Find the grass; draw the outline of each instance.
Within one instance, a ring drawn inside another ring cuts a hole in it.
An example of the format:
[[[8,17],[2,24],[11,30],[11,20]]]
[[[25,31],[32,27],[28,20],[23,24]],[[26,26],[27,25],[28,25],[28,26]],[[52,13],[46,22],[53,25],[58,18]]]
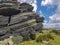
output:
[[[60,35],[56,35],[56,34],[52,32],[53,33],[50,33],[52,31],[50,30],[43,30],[43,33],[36,33],[36,39],[41,35],[48,34],[49,33],[52,35],[56,38],[54,40],[50,39],[49,42],[51,44],[46,44],[41,42],[37,42],[34,40],[29,41],[25,41],[21,43],[17,44],[18,45],[60,45]]]
[[[60,45],[60,36],[58,35],[57,34],[55,40],[51,40],[49,41],[53,44],[51,45]]]
[[[43,30],[42,32],[44,33],[36,33],[36,39],[35,40],[31,40],[25,41],[21,43],[15,44],[18,45],[60,45],[60,34],[55,34],[54,32],[50,32],[53,30]],[[50,35],[54,36],[54,40],[50,39],[49,40],[49,44],[48,44],[41,42],[36,42],[36,40],[39,36],[43,35],[47,35],[48,34],[52,34]],[[1,44],[0,43],[0,45],[1,45]]]

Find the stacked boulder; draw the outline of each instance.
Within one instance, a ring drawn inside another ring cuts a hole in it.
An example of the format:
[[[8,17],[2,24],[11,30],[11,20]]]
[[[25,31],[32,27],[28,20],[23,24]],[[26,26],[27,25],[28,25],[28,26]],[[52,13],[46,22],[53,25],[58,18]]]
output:
[[[14,0],[15,1],[5,1],[7,0],[3,1],[0,5],[0,39],[4,39],[9,37],[11,35],[16,35],[25,36],[29,36],[30,34],[34,34],[37,30],[39,32],[42,28],[43,27],[42,23],[43,23],[44,18],[39,15],[31,10],[33,10],[33,7],[30,5],[26,3],[24,3],[20,4],[20,3]]]

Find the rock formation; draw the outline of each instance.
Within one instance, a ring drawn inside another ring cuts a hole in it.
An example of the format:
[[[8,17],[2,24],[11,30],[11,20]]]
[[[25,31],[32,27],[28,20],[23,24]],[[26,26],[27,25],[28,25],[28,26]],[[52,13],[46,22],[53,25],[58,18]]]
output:
[[[33,10],[33,7],[30,5],[26,3],[23,3],[21,4],[15,0],[2,0],[4,1],[0,2],[0,40],[7,38],[11,35],[16,35],[25,36],[29,36],[30,34],[34,34],[37,30],[39,32],[42,28],[43,27],[42,23],[43,23],[44,18],[39,15],[31,10]]]

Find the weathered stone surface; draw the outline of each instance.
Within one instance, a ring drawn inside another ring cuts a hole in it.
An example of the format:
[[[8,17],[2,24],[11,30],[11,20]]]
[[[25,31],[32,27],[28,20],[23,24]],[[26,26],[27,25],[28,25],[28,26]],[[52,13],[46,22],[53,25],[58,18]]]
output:
[[[33,7],[30,5],[26,3],[23,3],[19,5],[22,7],[18,8],[23,12],[28,12],[33,10]]]
[[[36,20],[34,19],[30,20],[29,20],[25,22],[20,23],[10,26],[11,29],[15,30],[19,29],[30,26],[31,25],[34,23],[36,23]]]
[[[15,0],[16,1],[10,0],[6,1],[8,0],[4,1],[0,4],[0,39],[4,39],[7,38],[12,35],[15,36],[20,35],[18,36],[22,36],[25,37],[23,36],[27,37],[25,36],[30,36],[30,35],[35,33],[36,31],[40,32],[38,31],[41,30],[43,26],[42,24],[44,19],[44,18],[39,16],[39,15],[32,11],[33,9],[34,8],[30,5],[26,3],[22,3],[22,4],[19,3]],[[14,41],[16,41],[21,42],[22,41],[22,37],[21,40],[20,38]],[[4,26],[5,25],[7,26]],[[18,41],[18,40],[19,40],[20,41]]]
[[[20,35],[24,37],[25,36],[29,36],[32,32],[32,34],[35,33],[35,29],[34,31],[32,27],[26,27],[15,31],[15,33],[20,33]]]
[[[2,36],[0,36],[0,40],[3,40],[9,38],[10,35],[11,37],[11,34],[7,34],[9,33],[6,34]]]
[[[8,24],[8,17],[7,17],[0,15],[0,28],[3,24],[4,25]]]
[[[32,16],[31,15],[35,14],[32,12],[28,12],[26,13],[22,13],[11,17],[10,25],[13,24],[17,23],[21,23],[29,20],[34,19],[34,18],[29,18],[29,15],[31,16],[30,17],[34,17]]]
[[[12,1],[7,0],[9,1],[5,0],[6,1],[3,0],[0,5],[0,10],[1,8],[0,12],[2,9],[12,8],[13,9],[17,9],[20,4],[19,2],[11,0]]]
[[[10,29],[8,28],[0,28],[0,36],[7,34]]]
[[[10,30],[10,29],[6,27],[2,28],[0,28],[0,40],[5,40],[3,39],[9,38],[10,34],[10,33],[7,32]]]
[[[0,35],[3,35],[7,33],[7,31],[5,30],[0,30]]]
[[[23,37],[21,36],[14,36],[12,39],[15,44],[19,43],[23,41]]]
[[[37,23],[41,22],[42,23],[44,19],[44,18],[39,16],[38,14],[36,17],[36,21]]]
[[[43,26],[42,23],[37,23],[36,25],[32,26],[34,30],[38,31],[42,29]]]

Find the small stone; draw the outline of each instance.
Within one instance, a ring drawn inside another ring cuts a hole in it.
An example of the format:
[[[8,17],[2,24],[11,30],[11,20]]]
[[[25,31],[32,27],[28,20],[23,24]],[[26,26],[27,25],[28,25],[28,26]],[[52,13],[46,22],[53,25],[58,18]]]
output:
[[[48,44],[50,42],[46,41],[42,41],[43,43]]]

